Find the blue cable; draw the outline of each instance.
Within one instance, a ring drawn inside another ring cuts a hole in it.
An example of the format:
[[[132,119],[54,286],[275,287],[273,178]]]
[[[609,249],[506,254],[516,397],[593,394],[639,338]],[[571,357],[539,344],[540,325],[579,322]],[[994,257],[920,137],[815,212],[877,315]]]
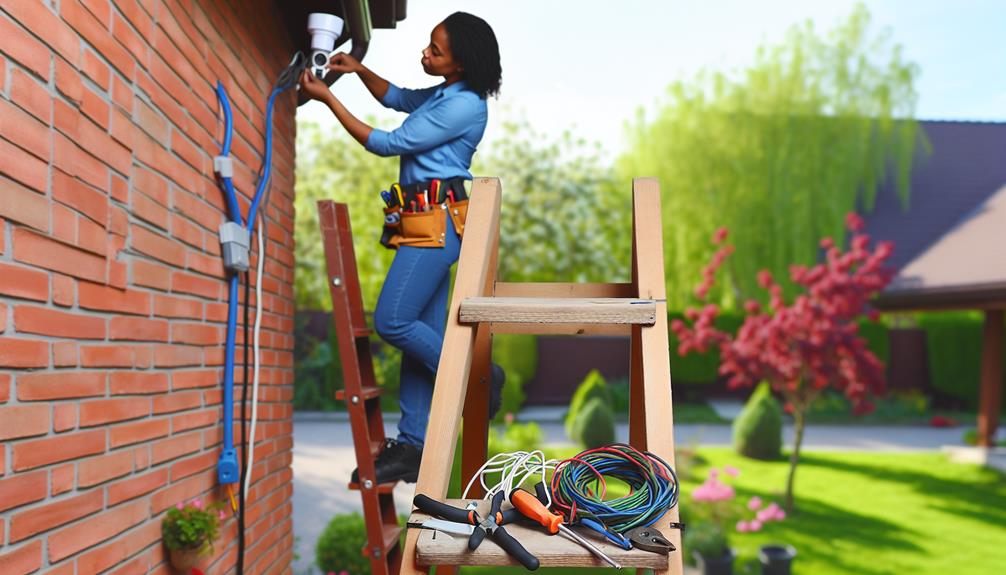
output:
[[[225,352],[225,366],[223,398],[223,446],[218,462],[217,474],[219,483],[224,484],[236,483],[241,479],[233,437],[233,421],[234,401],[233,394],[237,314],[240,278],[238,273],[232,272],[229,279],[229,294]],[[258,208],[271,175],[272,143],[272,114],[276,96],[296,84],[289,83],[274,88],[267,103],[265,145],[262,174],[250,206],[247,223],[249,233],[253,232]],[[215,90],[225,119],[225,133],[220,155],[229,156],[233,127],[232,113],[226,90],[219,81]],[[231,177],[221,177],[222,186],[227,202],[231,220],[242,226],[246,225],[242,218],[235,188]]]

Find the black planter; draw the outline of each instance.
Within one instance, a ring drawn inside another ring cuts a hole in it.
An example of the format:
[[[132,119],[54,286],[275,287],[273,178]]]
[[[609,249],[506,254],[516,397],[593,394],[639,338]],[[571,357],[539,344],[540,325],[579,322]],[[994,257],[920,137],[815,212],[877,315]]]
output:
[[[697,552],[693,553],[696,562],[703,575],[733,575],[733,565],[735,557],[733,550],[728,548],[724,556],[708,558]]]
[[[760,548],[759,556],[762,566],[762,575],[790,575],[791,571],[791,564],[793,559],[796,555],[796,549],[789,545],[765,545]]]

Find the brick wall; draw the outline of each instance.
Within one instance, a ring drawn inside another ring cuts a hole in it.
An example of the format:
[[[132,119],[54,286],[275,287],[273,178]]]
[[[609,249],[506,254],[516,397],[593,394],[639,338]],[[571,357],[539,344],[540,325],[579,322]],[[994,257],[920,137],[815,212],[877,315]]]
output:
[[[223,219],[224,199],[214,182],[211,163],[222,128],[213,87],[220,78],[229,90],[235,117],[235,183],[243,194],[252,190],[263,139],[265,101],[276,73],[287,63],[292,48],[272,1],[52,0],[0,0],[0,443],[0,574],[168,573],[159,525],[166,508],[191,498],[218,499],[214,468],[219,451],[226,306],[225,279],[215,230]],[[248,523],[247,573],[288,573],[293,551],[291,516],[291,456],[294,101],[289,93],[279,103],[275,117],[274,169],[264,301],[264,373]],[[236,562],[236,520],[228,518],[208,572],[225,574]]]

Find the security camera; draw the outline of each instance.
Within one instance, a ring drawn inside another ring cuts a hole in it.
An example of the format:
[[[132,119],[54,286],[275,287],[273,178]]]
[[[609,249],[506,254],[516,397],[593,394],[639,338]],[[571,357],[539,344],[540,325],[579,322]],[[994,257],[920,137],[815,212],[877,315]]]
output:
[[[323,78],[326,72],[326,67],[330,53],[334,50],[335,42],[342,33],[344,21],[337,16],[325,13],[310,13],[308,20],[308,31],[311,37],[311,55],[310,59],[311,71],[317,78]]]

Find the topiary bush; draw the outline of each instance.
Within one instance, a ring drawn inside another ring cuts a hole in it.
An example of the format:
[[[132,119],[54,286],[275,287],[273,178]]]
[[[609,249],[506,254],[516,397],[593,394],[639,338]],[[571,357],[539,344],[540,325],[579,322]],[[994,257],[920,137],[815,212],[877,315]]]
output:
[[[361,554],[361,550],[366,546],[366,530],[364,518],[358,513],[336,515],[332,518],[319,538],[316,547],[316,563],[323,573],[347,571],[349,575],[367,575],[371,572],[369,559]]]
[[[615,439],[615,430],[614,417],[609,402],[604,401],[600,396],[589,399],[575,420],[573,428],[573,439],[588,449],[596,448],[613,443]]]
[[[596,370],[592,370],[576,389],[570,403],[570,408],[566,416],[565,425],[567,436],[575,441],[580,441],[573,431],[580,413],[591,399],[598,398],[608,406],[612,406],[612,398],[604,377]]]
[[[733,445],[738,453],[747,457],[766,460],[777,459],[781,456],[782,436],[782,410],[778,402],[772,395],[769,382],[762,382],[758,386],[733,424]]]
[[[494,421],[501,424],[507,413],[517,413],[524,403],[526,395],[523,391],[523,385],[532,379],[537,369],[538,360],[537,347],[537,337],[532,335],[516,334],[501,334],[493,337],[492,350],[492,361],[500,365],[506,371],[506,378],[502,393],[502,402],[501,407]]]

